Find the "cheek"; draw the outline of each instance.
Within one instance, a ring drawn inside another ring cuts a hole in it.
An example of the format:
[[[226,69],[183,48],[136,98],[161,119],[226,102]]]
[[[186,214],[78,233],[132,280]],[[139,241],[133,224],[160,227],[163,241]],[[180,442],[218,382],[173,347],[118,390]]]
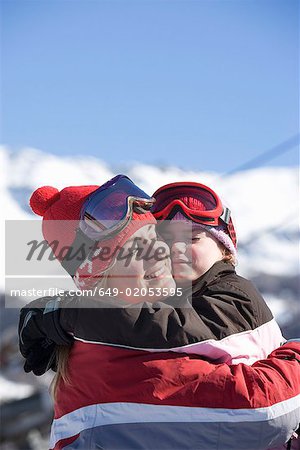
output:
[[[208,246],[202,245],[193,245],[191,251],[191,259],[193,267],[205,267],[211,261],[212,257],[210,249],[206,247]]]
[[[198,245],[191,245],[189,250],[190,252],[190,254],[191,260],[195,262],[199,260],[200,259],[202,259],[205,253],[204,253],[202,248]]]
[[[199,246],[192,246],[192,259],[193,265],[198,265],[196,264],[203,266],[211,265],[217,261],[222,259],[223,255],[221,250],[218,246],[211,243],[203,242],[203,245]]]
[[[133,279],[144,277],[143,263],[140,261],[132,261],[134,260],[129,261],[129,264],[126,263],[126,260],[122,261],[119,261],[118,260],[111,273],[112,283],[115,282],[129,282]]]
[[[141,261],[130,261],[130,264],[126,267],[127,266],[120,267],[120,274],[124,276],[128,276],[128,279],[132,278],[133,279],[143,278],[145,273],[144,271],[143,262]]]
[[[133,289],[136,287],[141,287],[144,282],[144,271],[139,263],[135,264],[133,262],[127,267],[120,265],[118,267],[116,271],[115,269],[113,276],[110,280],[110,287],[115,287],[120,290],[124,290],[125,288],[129,288]],[[126,297],[127,300],[131,300],[130,299]]]

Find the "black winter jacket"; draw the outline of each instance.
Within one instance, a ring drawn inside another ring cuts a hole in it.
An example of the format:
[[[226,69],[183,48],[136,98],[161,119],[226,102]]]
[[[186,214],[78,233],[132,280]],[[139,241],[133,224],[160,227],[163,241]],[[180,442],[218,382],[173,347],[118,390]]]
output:
[[[69,345],[75,339],[92,342],[122,346],[152,351],[172,351],[198,354],[213,360],[231,363],[244,362],[250,364],[256,360],[264,358],[284,341],[279,328],[271,312],[263,299],[251,282],[237,275],[234,268],[231,264],[221,261],[214,264],[211,269],[198,279],[191,289],[185,290],[181,296],[169,297],[166,302],[127,304],[114,298],[104,297],[100,299],[71,296],[67,293],[62,297],[45,297],[34,301],[22,308],[19,322],[20,350],[26,359],[25,370],[35,370],[36,374],[42,373],[50,367],[55,368],[55,345]],[[35,362],[38,355],[39,361]]]

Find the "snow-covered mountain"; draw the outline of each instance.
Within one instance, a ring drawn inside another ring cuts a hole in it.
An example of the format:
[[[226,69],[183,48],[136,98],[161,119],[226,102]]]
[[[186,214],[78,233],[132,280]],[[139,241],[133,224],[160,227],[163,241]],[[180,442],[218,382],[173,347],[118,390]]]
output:
[[[266,294],[275,313],[283,318],[287,310],[287,299],[295,301],[297,294],[297,278],[299,274],[299,175],[298,168],[288,167],[265,167],[236,173],[229,176],[211,172],[185,171],[175,167],[157,167],[136,163],[121,167],[108,166],[105,162],[93,157],[60,157],[27,147],[15,154],[4,147],[0,147],[0,165],[1,169],[0,186],[1,210],[1,248],[4,249],[4,219],[29,219],[34,217],[28,205],[29,196],[35,188],[45,185],[51,185],[60,189],[69,185],[101,184],[118,173],[125,173],[149,194],[162,185],[170,182],[189,180],[207,184],[217,191],[223,200],[232,210],[239,243],[239,258],[238,273],[252,278]],[[4,288],[4,260],[2,256],[0,266],[1,274],[0,291]]]

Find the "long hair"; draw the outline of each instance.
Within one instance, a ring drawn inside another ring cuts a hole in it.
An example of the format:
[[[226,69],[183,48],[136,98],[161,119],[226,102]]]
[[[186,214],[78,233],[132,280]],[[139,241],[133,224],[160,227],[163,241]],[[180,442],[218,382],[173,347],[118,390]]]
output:
[[[66,384],[71,384],[68,374],[67,368],[69,355],[71,350],[71,345],[64,346],[57,346],[56,353],[56,367],[57,371],[50,385],[50,393],[54,401],[57,399],[57,392],[58,386],[61,380]]]
[[[57,370],[55,375],[51,383],[50,388],[50,393],[54,401],[57,399],[57,393],[59,384],[62,382],[66,385],[71,385],[71,381],[69,377],[68,370],[68,362],[69,356],[73,345],[65,345],[63,346],[57,346],[56,353],[56,362]],[[96,287],[106,289],[108,280],[108,273],[104,273],[106,274],[100,278],[98,282]]]

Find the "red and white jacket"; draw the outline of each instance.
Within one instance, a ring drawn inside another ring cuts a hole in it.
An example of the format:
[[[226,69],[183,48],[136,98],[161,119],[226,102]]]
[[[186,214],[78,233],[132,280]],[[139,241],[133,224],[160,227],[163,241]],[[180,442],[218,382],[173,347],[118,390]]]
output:
[[[237,365],[215,364],[193,355],[176,354],[171,352],[155,353],[81,342],[77,341],[72,348],[68,362],[69,384],[59,383],[51,436],[51,449],[89,449],[96,448],[108,450],[174,449],[237,450],[263,450],[276,447],[287,442],[298,426],[300,419],[300,342],[289,342],[271,353],[269,358],[257,362],[250,366],[241,363]]]

